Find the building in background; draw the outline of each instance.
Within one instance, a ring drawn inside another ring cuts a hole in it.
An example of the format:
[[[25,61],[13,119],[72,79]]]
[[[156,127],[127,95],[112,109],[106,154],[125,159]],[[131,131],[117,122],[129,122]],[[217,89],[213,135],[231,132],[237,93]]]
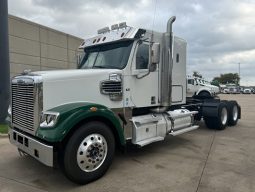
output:
[[[22,73],[26,69],[31,69],[32,71],[61,69],[76,68],[76,57],[77,49],[83,40],[83,39],[58,31],[38,24],[24,19],[19,18],[15,16],[9,15],[8,22],[9,20],[9,42],[10,64],[10,69],[11,77],[18,74]]]

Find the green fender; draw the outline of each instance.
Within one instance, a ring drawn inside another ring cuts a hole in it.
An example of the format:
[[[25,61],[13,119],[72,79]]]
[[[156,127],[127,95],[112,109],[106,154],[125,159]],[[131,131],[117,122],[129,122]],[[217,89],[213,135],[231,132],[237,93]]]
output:
[[[106,119],[112,123],[118,134],[119,140],[121,145],[125,145],[125,140],[123,132],[123,129],[119,120],[117,116],[108,108],[102,105],[92,103],[84,102],[79,102],[75,103],[70,103],[55,107],[47,111],[55,112],[59,112],[59,116],[57,122],[54,127],[45,128],[41,127],[37,128],[36,136],[40,138],[49,142],[61,142],[73,127],[82,121],[92,117],[102,118]],[[91,108],[93,109],[95,110],[91,110]]]

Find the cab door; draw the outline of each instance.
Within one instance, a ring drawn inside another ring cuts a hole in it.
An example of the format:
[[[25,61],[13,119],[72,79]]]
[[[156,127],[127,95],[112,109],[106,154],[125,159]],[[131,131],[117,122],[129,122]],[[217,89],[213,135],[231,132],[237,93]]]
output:
[[[187,79],[187,97],[192,97],[196,91],[196,84],[195,86],[196,83],[194,79]]]
[[[159,83],[158,75],[159,77],[158,69],[158,65],[153,65],[154,69],[149,69],[151,65],[150,66],[151,58],[151,52],[150,43],[148,42],[138,42],[136,45],[135,51],[133,57],[131,68],[130,87],[130,101],[134,107],[145,107],[154,106],[158,105],[159,90],[159,86],[158,81]]]

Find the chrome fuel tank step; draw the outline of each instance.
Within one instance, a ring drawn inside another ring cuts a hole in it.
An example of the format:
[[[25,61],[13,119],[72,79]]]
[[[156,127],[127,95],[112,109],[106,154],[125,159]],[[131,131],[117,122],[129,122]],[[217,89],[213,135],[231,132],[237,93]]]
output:
[[[145,115],[136,116],[129,120],[131,121],[133,126],[132,131],[132,143],[140,146],[144,146],[154,142],[161,141],[168,135],[176,136],[196,129],[199,127],[194,124],[194,120],[193,116],[198,112],[194,111],[191,111],[184,109],[180,109],[172,111],[168,111],[164,113],[153,113]]]

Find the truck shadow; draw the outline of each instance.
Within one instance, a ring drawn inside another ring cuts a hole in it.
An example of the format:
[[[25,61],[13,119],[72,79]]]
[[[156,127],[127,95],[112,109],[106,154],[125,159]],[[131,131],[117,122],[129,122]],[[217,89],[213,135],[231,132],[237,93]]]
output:
[[[58,191],[64,189],[61,191],[80,190],[81,187],[89,188],[93,187],[95,183],[103,185],[104,182],[116,177],[121,169],[125,169],[124,172],[133,167],[145,164],[155,159],[154,167],[158,169],[164,168],[159,164],[157,162],[157,156],[167,160],[172,157],[183,158],[190,158],[199,160],[203,160],[207,151],[204,146],[199,143],[197,138],[202,135],[212,135],[207,133],[213,133],[213,130],[210,130],[202,126],[200,129],[177,137],[167,136],[164,141],[154,143],[140,148],[134,145],[128,144],[125,152],[116,150],[116,153],[114,161],[112,165],[104,177],[99,180],[83,186],[77,185],[68,180],[60,169],[55,167],[55,169],[45,166],[29,156],[25,156],[19,157],[18,152],[8,162],[2,163],[1,167],[4,167],[1,171],[0,175],[28,185],[44,191]]]

